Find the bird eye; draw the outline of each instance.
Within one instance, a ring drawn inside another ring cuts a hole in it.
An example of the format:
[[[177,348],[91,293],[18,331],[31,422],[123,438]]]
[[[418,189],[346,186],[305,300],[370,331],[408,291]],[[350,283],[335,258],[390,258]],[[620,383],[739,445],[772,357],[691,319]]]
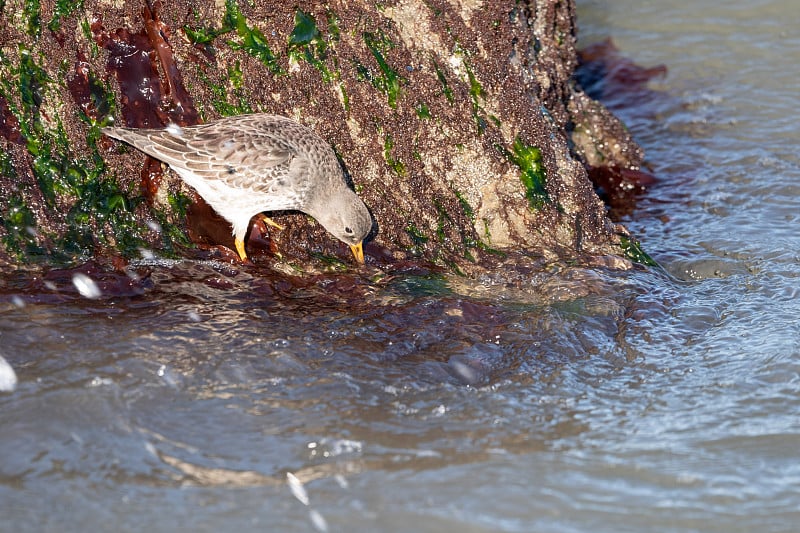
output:
[[[353,230],[349,227],[345,227],[344,229],[345,233],[349,234],[353,234]]]

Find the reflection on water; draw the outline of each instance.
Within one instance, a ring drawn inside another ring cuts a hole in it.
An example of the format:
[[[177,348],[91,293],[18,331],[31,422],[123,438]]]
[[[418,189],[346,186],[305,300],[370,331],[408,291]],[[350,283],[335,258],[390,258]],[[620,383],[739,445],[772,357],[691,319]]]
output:
[[[690,10],[681,2],[629,2],[581,1],[581,32],[587,42],[612,35],[622,51],[644,65],[667,64],[670,74],[650,84],[657,92],[639,107],[616,109],[647,150],[651,170],[659,179],[624,220],[664,268],[616,272],[565,267],[509,283],[370,271],[354,276],[283,277],[213,263],[144,261],[119,274],[88,265],[72,271],[6,274],[0,281],[0,353],[19,379],[13,392],[0,392],[0,531],[55,530],[496,531],[792,531],[800,519],[797,412],[800,407],[800,246],[796,130],[786,96],[800,75],[797,34],[781,30],[792,5],[773,1],[745,20],[730,6],[699,0]]]

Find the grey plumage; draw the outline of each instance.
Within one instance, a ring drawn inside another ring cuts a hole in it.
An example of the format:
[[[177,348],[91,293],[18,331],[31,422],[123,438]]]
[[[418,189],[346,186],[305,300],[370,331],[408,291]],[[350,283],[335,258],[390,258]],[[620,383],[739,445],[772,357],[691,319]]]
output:
[[[252,114],[225,118],[197,126],[183,127],[171,125],[163,129],[104,128],[103,133],[132,145],[149,155],[166,163],[214,209],[232,225],[239,253],[245,259],[243,241],[250,219],[258,213],[277,210],[299,210],[312,216],[336,237],[350,246],[357,259],[363,262],[361,243],[372,227],[372,219],[362,200],[347,186],[340,166],[330,145],[308,128],[286,117],[264,114]]]

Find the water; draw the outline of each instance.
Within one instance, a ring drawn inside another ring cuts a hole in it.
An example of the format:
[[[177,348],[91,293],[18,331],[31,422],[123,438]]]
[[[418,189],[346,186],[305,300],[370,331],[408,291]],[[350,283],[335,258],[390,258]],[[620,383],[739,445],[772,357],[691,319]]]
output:
[[[800,199],[800,176],[795,105],[800,68],[799,8],[792,2],[585,1],[578,6],[582,43],[612,36],[622,52],[644,66],[667,64],[670,74],[649,84],[656,94],[642,106],[617,110],[645,148],[658,183],[624,220],[665,269],[624,273],[563,269],[511,287],[413,276],[347,280],[326,276],[295,284],[216,264],[148,262],[137,266],[138,280],[87,270],[33,278],[8,274],[0,285],[0,354],[17,373],[16,390],[0,393],[0,531],[56,531],[256,531],[794,531],[800,521]]]

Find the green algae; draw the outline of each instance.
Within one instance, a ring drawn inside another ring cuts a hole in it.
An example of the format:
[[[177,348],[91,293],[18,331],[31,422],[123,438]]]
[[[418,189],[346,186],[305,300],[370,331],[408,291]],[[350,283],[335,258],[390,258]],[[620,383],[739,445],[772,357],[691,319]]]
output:
[[[27,20],[26,31],[31,37],[38,37],[41,32],[41,11],[40,0],[25,0],[22,13],[24,18]]]
[[[87,142],[91,147],[96,148],[96,143],[100,134],[99,128],[112,125],[114,122],[114,117],[116,110],[116,104],[110,82],[107,79],[104,84],[93,72],[89,71],[87,75],[88,95],[88,102],[80,104],[79,118],[92,127],[87,135]]]
[[[34,214],[19,195],[12,195],[3,200],[3,210],[0,214],[0,224],[5,230],[5,234],[0,240],[7,252],[19,258],[28,255],[41,255],[44,251],[36,241],[36,220]]]
[[[320,262],[327,272],[343,272],[349,270],[350,265],[342,259],[336,256],[331,255],[316,251],[310,253],[310,256]],[[303,268],[298,268],[298,272],[303,272]]]
[[[430,119],[433,118],[427,105],[421,102],[420,102],[415,105],[414,109],[419,119]]]
[[[437,221],[436,236],[438,241],[444,243],[447,239],[445,227],[448,223],[452,224],[453,222],[452,218],[440,201],[434,197],[433,202],[437,210]]]
[[[322,36],[317,26],[315,19],[298,8],[295,14],[295,26],[288,39],[288,49],[289,57],[298,60],[302,59],[306,61],[320,72],[325,83],[338,79],[338,74],[331,72],[326,63],[328,44]],[[338,38],[338,29],[335,25],[337,33]]]
[[[658,263],[643,250],[640,243],[633,239],[624,236],[620,236],[620,246],[623,252],[623,255],[634,262],[647,266],[658,266]]]
[[[400,176],[404,176],[406,172],[404,163],[392,155],[392,148],[395,146],[391,135],[387,134],[384,137],[384,157],[388,165]]]
[[[483,134],[488,126],[486,120],[481,114],[485,114],[481,105],[481,101],[485,100],[485,93],[483,88],[474,73],[467,59],[466,54],[460,47],[457,52],[461,54],[463,58],[463,64],[467,74],[470,87],[470,97],[472,105],[472,116],[477,125],[479,134]]]
[[[531,210],[540,210],[547,204],[553,203],[545,187],[546,179],[546,171],[542,160],[541,151],[538,147],[527,145],[517,136],[513,143],[511,151],[501,145],[496,145],[497,149],[510,161],[520,168],[520,178],[525,190],[525,194]]]
[[[449,86],[447,79],[442,69],[441,69],[436,61],[432,59],[432,63],[438,79],[442,87],[442,93],[451,105],[454,103],[454,95],[453,91]]]
[[[240,49],[259,60],[275,74],[280,74],[284,73],[279,64],[277,57],[271,50],[265,37],[261,31],[254,27],[248,26],[246,19],[241,12],[238,7],[235,0],[226,0],[226,12],[223,19],[225,27],[235,29],[241,42],[229,40],[228,43],[233,49]]]
[[[465,196],[461,193],[459,191],[455,191],[456,198],[457,198],[464,214],[468,217],[468,219],[474,223],[475,218],[475,214],[474,210],[467,200]]]
[[[429,274],[424,276],[414,275],[391,278],[389,287],[398,293],[411,295],[415,297],[434,296],[445,296],[453,294],[453,290],[449,283],[447,277],[441,274]]]
[[[295,14],[295,26],[288,39],[289,49],[298,48],[307,45],[318,39],[320,34],[315,21],[313,17],[305,13],[299,7]]]
[[[72,0],[57,0],[55,4],[53,15],[47,26],[49,30],[55,33],[60,30],[63,19],[68,17],[78,10],[82,8],[85,0],[80,0],[76,1]]]
[[[484,236],[485,242],[479,238],[473,238],[472,232],[462,229],[462,241],[465,248],[465,257],[471,261],[475,261],[470,251],[472,249],[477,249],[494,255],[505,256],[504,252],[493,248],[487,243],[491,242],[490,233],[488,229],[488,224],[484,219]],[[476,220],[476,215],[474,209],[469,203],[463,194],[458,191],[454,191],[462,210],[474,227]]]
[[[238,59],[233,65],[228,67],[227,74],[228,86],[214,83],[202,69],[198,67],[198,76],[208,87],[211,95],[210,102],[215,111],[222,116],[232,116],[252,113],[253,111],[246,96],[244,89],[244,82],[242,69]]]
[[[332,11],[328,11],[327,17],[328,31],[331,37],[332,41],[337,42],[340,38],[339,17]]]
[[[19,123],[19,130],[30,164],[29,170],[43,201],[39,206],[46,216],[47,224],[39,223],[29,202],[38,195],[35,190],[17,188],[2,191],[2,225],[5,232],[1,241],[5,250],[21,262],[44,258],[57,262],[68,262],[93,256],[98,247],[115,249],[129,256],[145,245],[144,233],[148,230],[137,222],[133,212],[144,199],[140,194],[132,194],[121,187],[115,177],[111,176],[98,147],[102,127],[111,123],[114,110],[114,100],[109,88],[90,71],[79,95],[73,94],[79,104],[78,118],[87,125],[86,144],[88,155],[80,155],[72,146],[61,116],[51,110],[45,116],[40,110],[45,100],[59,91],[67,92],[65,87],[66,67],[60,70],[59,80],[51,79],[37,61],[37,56],[21,45],[16,64],[0,53],[0,94]],[[9,157],[5,155],[0,159],[3,180],[15,181],[21,169],[15,169]]]
[[[362,36],[368,48],[377,62],[380,75],[374,75],[369,69],[358,63],[356,65],[359,75],[366,79],[378,90],[387,96],[388,104],[392,109],[396,109],[397,105],[397,100],[400,93],[400,86],[403,79],[401,75],[389,65],[384,56],[384,52],[393,47],[393,45],[383,33],[378,35],[368,32],[364,32]]]
[[[241,50],[262,62],[273,74],[285,74],[279,63],[278,58],[271,50],[266,38],[260,30],[247,24],[247,20],[239,8],[235,0],[226,0],[224,14],[221,28],[206,27],[194,28],[185,25],[182,29],[192,44],[208,46],[219,37],[234,32],[238,35],[238,40],[229,39],[226,43],[234,49]]]
[[[41,255],[43,251],[36,241],[36,220],[33,211],[28,207],[19,191],[15,190],[0,190],[0,205],[2,209],[0,213],[0,224],[5,231],[0,241],[7,252],[17,257],[36,254]],[[17,182],[17,173],[11,160],[7,153],[0,151],[0,175],[4,178],[10,178],[13,182]]]
[[[411,222],[406,226],[405,231],[410,237],[414,247],[419,249],[415,251],[420,251],[421,247],[425,245],[429,241],[429,237],[428,237],[418,228]]]

